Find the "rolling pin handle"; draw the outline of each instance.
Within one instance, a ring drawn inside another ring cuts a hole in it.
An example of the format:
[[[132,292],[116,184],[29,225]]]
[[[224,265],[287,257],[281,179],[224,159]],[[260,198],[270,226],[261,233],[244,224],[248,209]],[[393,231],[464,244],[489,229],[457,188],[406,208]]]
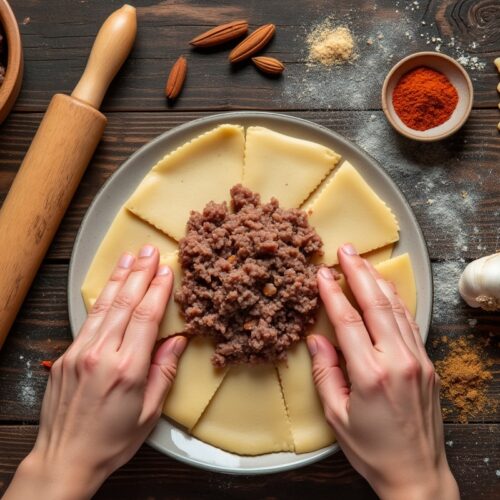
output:
[[[125,4],[119,9],[112,13],[106,20],[99,31],[93,46],[83,75],[71,95],[75,98],[88,104],[95,108],[99,109],[108,87],[129,54],[135,39],[137,28],[136,10],[133,6]]]

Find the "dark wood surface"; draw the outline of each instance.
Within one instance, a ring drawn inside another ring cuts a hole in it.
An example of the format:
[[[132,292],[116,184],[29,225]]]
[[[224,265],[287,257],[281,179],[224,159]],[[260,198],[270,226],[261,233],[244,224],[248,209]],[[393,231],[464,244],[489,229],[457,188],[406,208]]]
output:
[[[407,197],[424,231],[432,261],[436,292],[433,323],[427,345],[433,360],[443,358],[447,349],[437,341],[444,335],[454,337],[466,334],[494,339],[484,353],[495,363],[488,397],[499,400],[498,349],[499,315],[470,309],[456,295],[456,279],[468,261],[500,249],[500,141],[496,125],[500,118],[496,88],[499,78],[492,60],[500,50],[500,5],[497,0],[392,1],[306,0],[284,3],[277,0],[263,2],[182,0],[175,1],[138,1],[139,33],[133,53],[111,87],[103,106],[109,120],[107,130],[5,345],[0,354],[0,493],[6,488],[19,462],[35,441],[40,404],[48,375],[38,362],[58,357],[70,343],[66,298],[67,273],[73,242],[83,215],[102,184],[132,152],[162,132],[187,121],[216,112],[235,109],[278,110],[320,123],[355,141],[382,164]],[[20,23],[26,60],[23,89],[13,113],[0,128],[0,202],[4,198],[53,93],[71,91],[82,71],[98,26],[121,2],[96,0],[14,0],[10,2]],[[341,453],[298,471],[259,477],[233,477],[196,470],[167,458],[144,445],[136,457],[106,482],[97,498],[301,498],[305,497],[359,499],[375,498],[367,483],[355,473]],[[393,63],[408,53],[436,48],[431,36],[443,38],[441,51],[454,56],[477,56],[485,69],[468,68],[476,92],[473,112],[465,127],[451,139],[435,144],[422,145],[403,139],[391,130],[380,110],[379,92],[383,78]],[[472,416],[467,424],[459,424],[453,412],[445,418],[448,457],[465,499],[497,499],[500,464],[499,414],[488,412]],[[187,41],[207,27],[236,18],[247,18],[253,26],[274,21],[279,31],[266,53],[283,59],[287,66],[283,79],[266,79],[247,64],[232,71],[226,62],[227,50],[206,54],[188,50]],[[330,14],[350,26],[358,39],[360,56],[354,65],[329,71],[306,68],[304,61],[306,51],[302,40],[311,26]],[[162,93],[169,66],[182,53],[188,55],[189,75],[182,96],[174,106],[168,107]],[[370,46],[365,43],[370,36],[376,41]],[[443,400],[443,407],[452,410],[449,402]],[[454,47],[447,46],[454,37]]]

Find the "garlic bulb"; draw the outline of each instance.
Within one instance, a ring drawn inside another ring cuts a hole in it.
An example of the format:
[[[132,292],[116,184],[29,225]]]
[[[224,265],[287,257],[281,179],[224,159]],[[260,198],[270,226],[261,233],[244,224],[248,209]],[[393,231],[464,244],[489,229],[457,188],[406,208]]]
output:
[[[471,307],[480,307],[485,310],[490,311],[495,311],[500,310],[500,252],[480,258],[468,264],[461,276],[459,283],[459,290],[462,297]]]

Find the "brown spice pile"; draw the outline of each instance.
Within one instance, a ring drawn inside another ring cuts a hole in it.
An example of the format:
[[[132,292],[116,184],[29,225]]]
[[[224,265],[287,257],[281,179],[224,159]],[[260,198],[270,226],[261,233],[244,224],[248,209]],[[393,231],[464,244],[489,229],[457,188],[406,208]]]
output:
[[[494,410],[494,403],[487,397],[487,384],[492,378],[492,374],[489,370],[490,363],[484,360],[479,346],[473,344],[464,337],[452,340],[445,337],[441,340],[448,345],[449,351],[444,359],[435,363],[436,369],[441,379],[442,395],[454,405],[458,413],[458,420],[462,423],[467,423],[469,417],[478,414]]]
[[[354,61],[357,57],[355,42],[351,32],[348,28],[344,26],[334,27],[329,19],[314,28],[309,34],[306,39],[309,49],[308,61],[311,63],[318,63],[327,66],[332,66]]]

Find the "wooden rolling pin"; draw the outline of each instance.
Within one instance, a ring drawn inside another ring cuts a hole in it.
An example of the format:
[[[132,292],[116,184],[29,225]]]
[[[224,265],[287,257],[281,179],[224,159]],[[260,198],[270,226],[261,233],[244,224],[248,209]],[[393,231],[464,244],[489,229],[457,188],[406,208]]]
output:
[[[94,43],[86,68],[71,96],[56,94],[51,101],[48,108],[0,211],[0,349],[7,335],[85,170],[103,134],[108,119],[98,110],[109,85],[129,54],[135,39],[137,27],[135,7],[125,5],[108,17],[101,28]]]

